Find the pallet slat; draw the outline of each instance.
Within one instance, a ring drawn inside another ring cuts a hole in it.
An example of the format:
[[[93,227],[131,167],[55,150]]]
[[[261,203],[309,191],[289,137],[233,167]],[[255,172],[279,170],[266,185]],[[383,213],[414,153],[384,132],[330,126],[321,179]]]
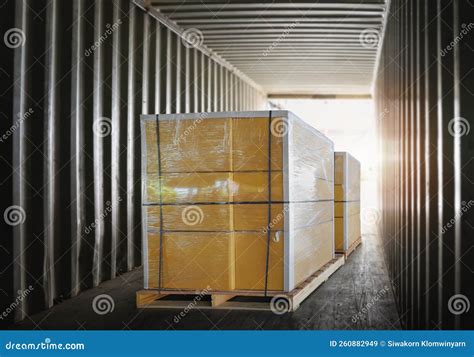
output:
[[[357,249],[360,244],[362,244],[362,239],[360,238],[354,242],[347,250],[347,251],[343,253],[346,259],[347,259],[350,254],[351,254]]]
[[[242,297],[261,299],[263,295],[258,291],[252,292],[247,291],[235,292],[235,295],[224,294],[225,292],[212,292],[203,296],[201,292],[194,291],[150,290],[142,290],[137,292],[137,308],[144,308],[181,309],[189,308],[210,309],[246,310],[269,311],[274,311],[272,297],[287,299],[289,308],[288,312],[297,310],[302,302],[321,285],[345,263],[345,259],[344,255],[337,255],[334,259],[319,270],[289,293],[273,292],[269,295],[269,301],[255,301],[247,299],[246,301],[237,301],[232,299]],[[183,295],[193,295],[192,292],[198,294],[199,300],[195,297],[191,298],[187,298]],[[173,296],[178,299],[168,300],[162,298],[166,296]],[[211,296],[210,301],[203,301],[204,296]]]

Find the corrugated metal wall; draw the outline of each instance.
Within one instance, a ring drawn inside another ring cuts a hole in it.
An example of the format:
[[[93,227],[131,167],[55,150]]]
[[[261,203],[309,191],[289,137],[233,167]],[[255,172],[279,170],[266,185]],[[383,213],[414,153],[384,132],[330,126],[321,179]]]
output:
[[[474,132],[470,131],[474,118],[474,2],[462,0],[452,1],[442,0],[392,0],[376,87],[377,110],[382,152],[381,162],[382,232],[386,257],[402,322],[406,328],[428,329],[474,328],[474,292]]]
[[[17,320],[42,309],[140,265],[140,158],[139,115],[143,113],[163,113],[262,109],[266,96],[230,67],[223,67],[218,59],[209,57],[127,0],[85,0],[63,1],[14,0],[5,2],[0,12],[3,42],[1,65],[1,159],[1,208],[5,218],[2,222],[1,261],[2,267],[2,310],[13,302],[18,304],[14,314]],[[19,298],[31,287],[25,298]]]

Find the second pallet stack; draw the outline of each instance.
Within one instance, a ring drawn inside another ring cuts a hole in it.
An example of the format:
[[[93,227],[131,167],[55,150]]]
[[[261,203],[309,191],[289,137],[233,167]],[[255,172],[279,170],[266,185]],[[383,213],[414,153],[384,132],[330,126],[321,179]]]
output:
[[[360,213],[360,163],[347,152],[335,152],[335,188],[334,192],[335,202],[335,249],[337,253],[349,254],[359,245],[361,238]]]

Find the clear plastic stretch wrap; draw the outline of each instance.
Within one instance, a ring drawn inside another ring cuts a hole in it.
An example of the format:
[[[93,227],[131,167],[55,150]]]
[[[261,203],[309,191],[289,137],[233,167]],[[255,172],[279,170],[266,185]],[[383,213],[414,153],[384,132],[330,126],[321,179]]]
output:
[[[335,242],[336,252],[346,252],[361,236],[360,209],[360,163],[356,159],[346,152],[335,152],[335,232]]]
[[[289,291],[334,258],[334,155],[332,142],[288,111],[261,111],[256,112],[231,112],[142,116],[142,150],[143,234],[145,285],[147,289],[232,291],[239,290],[262,291]]]

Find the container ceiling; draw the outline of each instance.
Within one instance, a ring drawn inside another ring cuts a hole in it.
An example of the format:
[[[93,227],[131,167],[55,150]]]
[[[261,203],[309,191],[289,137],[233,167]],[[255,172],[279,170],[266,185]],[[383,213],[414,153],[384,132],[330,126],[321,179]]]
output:
[[[269,94],[370,94],[383,30],[384,19],[387,9],[386,0],[302,1],[213,1],[179,0],[177,1],[149,1],[146,7],[152,7],[156,13],[172,23],[193,41],[202,45],[220,56],[260,85]]]

